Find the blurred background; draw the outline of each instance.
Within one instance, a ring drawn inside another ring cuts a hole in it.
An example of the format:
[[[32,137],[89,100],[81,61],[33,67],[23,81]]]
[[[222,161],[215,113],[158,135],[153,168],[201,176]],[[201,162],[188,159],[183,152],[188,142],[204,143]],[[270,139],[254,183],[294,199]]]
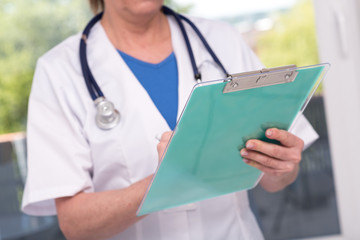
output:
[[[357,177],[360,160],[357,153],[360,116],[360,86],[357,75],[357,65],[360,51],[358,46],[360,29],[358,15],[360,9],[359,0],[255,0],[249,1],[237,0],[208,1],[204,0],[168,0],[166,4],[183,13],[229,22],[242,33],[245,40],[259,57],[266,67],[294,64],[301,66],[327,62],[332,64],[331,70],[311,101],[304,113],[321,137],[304,152],[300,174],[295,183],[279,193],[268,193],[257,187],[250,191],[251,204],[266,239],[360,239],[360,230],[358,226],[360,218],[360,190]],[[32,217],[21,213],[19,209],[21,203],[23,186],[26,175],[26,125],[27,103],[37,58],[69,36],[82,30],[92,15],[86,0],[0,0],[0,239],[64,239],[58,228],[56,217]]]

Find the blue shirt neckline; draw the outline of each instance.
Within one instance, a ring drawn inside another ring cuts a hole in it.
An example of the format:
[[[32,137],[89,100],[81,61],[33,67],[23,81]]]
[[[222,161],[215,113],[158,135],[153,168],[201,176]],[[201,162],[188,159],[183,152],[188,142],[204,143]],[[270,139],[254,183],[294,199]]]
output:
[[[158,68],[162,67],[167,64],[171,62],[174,56],[174,52],[171,52],[165,59],[158,63],[151,63],[143,61],[125,53],[117,49],[117,50],[122,57],[125,58],[126,58],[126,62],[129,61],[136,63],[134,64],[139,64],[144,66],[147,67]]]

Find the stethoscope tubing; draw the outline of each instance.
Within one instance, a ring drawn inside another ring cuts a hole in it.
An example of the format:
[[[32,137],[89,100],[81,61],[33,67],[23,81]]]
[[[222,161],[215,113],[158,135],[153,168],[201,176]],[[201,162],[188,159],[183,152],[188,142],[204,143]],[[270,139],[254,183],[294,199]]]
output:
[[[173,16],[178,24],[182,33],[185,43],[187,47],[188,52],[193,70],[194,74],[194,77],[196,81],[200,81],[201,80],[201,76],[197,68],[194,55],[192,49],[187,33],[183,24],[180,17],[180,14],[175,13],[174,11],[167,7],[163,6],[162,8],[163,12],[167,15],[169,14]]]
[[[86,53],[87,41],[91,28],[102,18],[103,14],[103,12],[101,12],[92,19],[91,20],[85,28],[82,34],[82,36],[80,42],[80,50],[79,52],[82,71],[85,81],[87,87],[90,95],[93,100],[95,101],[96,99],[100,97],[104,97],[104,95],[97,83],[89,67]]]
[[[200,31],[196,26],[194,23],[184,16],[180,14],[178,14],[182,20],[186,21],[192,28],[196,33],[209,53],[213,59],[218,65],[222,70],[226,76],[230,76],[229,75],[225,68],[212,49]]]
[[[200,31],[192,21],[191,21],[186,17],[173,11],[173,10],[163,5],[162,9],[165,14],[170,14],[174,17],[177,22],[179,26],[185,41],[190,59],[192,66],[194,74],[194,78],[198,81],[201,81],[201,74],[200,74],[196,65],[195,59],[189,39],[187,33],[183,24],[181,20],[183,20],[188,23],[195,32],[213,59],[218,65],[222,70],[226,76],[230,76],[212,49]]]

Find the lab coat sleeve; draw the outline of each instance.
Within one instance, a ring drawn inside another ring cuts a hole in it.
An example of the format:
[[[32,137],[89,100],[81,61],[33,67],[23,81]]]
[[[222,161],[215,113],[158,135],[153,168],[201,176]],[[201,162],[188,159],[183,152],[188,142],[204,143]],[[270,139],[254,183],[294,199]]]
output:
[[[92,164],[90,150],[81,126],[80,114],[76,113],[71,100],[68,96],[75,95],[62,86],[63,73],[59,70],[55,71],[53,66],[45,60],[40,59],[37,65],[30,97],[29,102],[27,133],[28,163],[28,171],[26,184],[23,197],[22,209],[25,213],[33,215],[51,215],[56,214],[55,199],[61,197],[72,196],[80,192],[93,192],[93,185],[91,180]]]
[[[303,150],[307,149],[307,148],[319,138],[319,136],[312,126],[302,113],[300,113],[296,120],[291,126],[288,131],[302,139],[304,142],[304,146]]]

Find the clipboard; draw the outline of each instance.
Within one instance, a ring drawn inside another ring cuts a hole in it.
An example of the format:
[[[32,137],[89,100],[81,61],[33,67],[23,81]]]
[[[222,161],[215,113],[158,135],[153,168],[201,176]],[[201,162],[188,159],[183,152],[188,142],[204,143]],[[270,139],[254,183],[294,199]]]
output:
[[[164,154],[137,212],[138,216],[187,204],[239,191],[247,190],[255,187],[262,177],[261,171],[244,163],[239,152],[245,145],[246,141],[250,139],[258,139],[268,142],[274,142],[266,138],[265,133],[266,129],[275,127],[281,129],[288,130],[299,114],[303,111],[328,70],[331,64],[325,63],[316,65],[297,68],[293,65],[230,75],[224,79],[200,83],[195,85],[172,135]]]

